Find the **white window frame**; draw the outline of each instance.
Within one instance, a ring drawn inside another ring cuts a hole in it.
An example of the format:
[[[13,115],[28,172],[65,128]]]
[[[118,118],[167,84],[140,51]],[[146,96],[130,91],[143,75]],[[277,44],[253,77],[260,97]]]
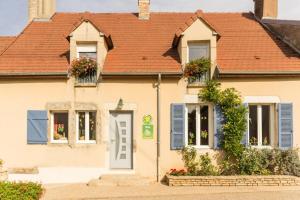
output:
[[[90,134],[89,129],[89,113],[94,112],[92,113],[96,113],[96,117],[97,115],[96,111],[76,111],[76,143],[81,144],[96,144],[96,140],[90,140],[89,138]],[[79,113],[82,113],[80,112],[85,113],[85,140],[79,140]]]
[[[256,106],[257,108],[257,136],[258,138],[257,145],[251,145],[252,146],[256,148],[270,148],[273,146],[274,136],[275,116],[274,109],[274,105],[272,104],[263,103],[259,104],[255,103],[251,103],[247,106]],[[270,114],[269,118],[270,128],[270,136],[269,134],[270,140],[269,145],[263,145],[262,130],[262,106],[269,106],[270,108]],[[250,145],[250,120],[249,122],[250,117],[249,116],[250,114],[248,113],[248,131],[247,135],[248,139],[248,144]]]
[[[69,115],[68,111],[52,111],[50,114],[50,134],[51,140],[50,138],[51,143],[58,144],[67,144],[69,141]],[[58,114],[60,113],[67,113],[68,115],[68,136],[67,140],[54,140],[54,114]]]
[[[206,104],[186,104],[185,109],[185,146],[191,146],[200,149],[209,149],[210,147],[210,142],[211,138],[210,133],[210,106]],[[189,145],[188,142],[188,107],[190,106],[196,106],[196,145]],[[201,139],[200,135],[201,125],[201,115],[200,108],[204,106],[208,106],[208,116],[209,120],[208,135],[208,145],[201,145],[200,141]]]
[[[77,58],[81,58],[79,56],[80,53],[96,53],[97,55],[97,44],[77,44]]]

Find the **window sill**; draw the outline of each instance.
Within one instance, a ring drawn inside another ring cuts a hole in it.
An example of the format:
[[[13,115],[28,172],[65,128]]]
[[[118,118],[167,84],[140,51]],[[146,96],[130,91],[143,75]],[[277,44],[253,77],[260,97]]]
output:
[[[248,146],[256,149],[271,149],[275,148],[269,145],[267,146]]]
[[[213,149],[211,147],[207,146],[200,146],[190,145],[186,145],[192,147],[196,149],[202,150],[206,150]]]
[[[80,144],[78,145],[83,144],[83,145],[86,144],[96,144],[96,141],[76,141],[76,144]]]
[[[67,141],[63,140],[57,140],[55,141],[56,140],[52,141],[51,140],[50,144],[68,144],[68,141],[66,140]]]
[[[202,88],[206,87],[206,84],[204,83],[198,82],[194,82],[196,83],[188,83],[187,88]]]
[[[97,87],[97,83],[75,83],[75,85],[73,86],[78,87]]]

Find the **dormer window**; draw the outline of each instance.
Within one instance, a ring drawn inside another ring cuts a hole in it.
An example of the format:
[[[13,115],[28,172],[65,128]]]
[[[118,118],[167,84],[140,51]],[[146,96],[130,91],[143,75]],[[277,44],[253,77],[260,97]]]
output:
[[[192,42],[188,42],[188,49],[187,62],[190,62],[197,59],[204,58],[210,59],[210,46],[209,42],[203,41],[194,41]],[[203,83],[209,78],[209,72],[206,73],[199,77],[197,77],[196,81],[194,80],[191,82],[191,80],[188,81],[191,83],[196,82]]]
[[[97,45],[96,43],[94,44],[77,44],[76,51],[77,49],[77,60],[76,64],[79,65],[87,65],[85,71],[84,69],[83,75],[80,75],[76,77],[76,84],[81,86],[82,85],[86,85],[86,84],[90,85],[91,84],[95,85],[97,81],[97,62],[98,58],[97,53]],[[96,66],[91,71],[90,66],[91,65]]]

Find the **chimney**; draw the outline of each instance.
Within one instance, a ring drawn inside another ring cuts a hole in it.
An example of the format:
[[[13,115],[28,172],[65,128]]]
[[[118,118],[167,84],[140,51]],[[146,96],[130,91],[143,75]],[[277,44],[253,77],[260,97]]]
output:
[[[150,18],[150,0],[138,0],[139,14],[139,16],[138,16],[140,20],[149,20]]]
[[[29,18],[29,22],[33,21],[31,20],[41,21],[45,21],[50,19],[55,12],[56,10],[56,0],[28,0],[29,5],[28,6]]]
[[[256,16],[261,19],[276,19],[278,15],[278,0],[254,0],[255,7],[254,11]]]

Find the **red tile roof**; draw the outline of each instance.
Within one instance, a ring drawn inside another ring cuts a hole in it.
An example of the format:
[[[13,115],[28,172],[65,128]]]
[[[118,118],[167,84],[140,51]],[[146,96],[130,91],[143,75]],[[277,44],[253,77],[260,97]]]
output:
[[[16,38],[17,37],[4,36],[0,36],[0,55],[7,47],[8,49],[8,47]]]
[[[56,73],[67,72],[69,65],[69,42],[66,37],[87,15],[94,25],[111,37],[114,47],[108,54],[103,69],[103,73],[179,73],[182,71],[179,56],[177,50],[172,45],[175,35],[181,27],[185,27],[187,21],[195,16],[195,13],[151,13],[151,20],[138,20],[137,14],[127,13],[58,13],[53,16],[52,21],[48,22],[32,22],[5,51],[0,54],[0,73],[19,73],[23,72],[40,73]],[[299,55],[282,42],[265,30],[254,18],[252,14],[248,13],[201,13],[205,19],[221,36],[217,44],[217,62],[221,73],[238,72],[300,72],[300,62]],[[2,45],[8,42],[0,40],[0,50]]]

